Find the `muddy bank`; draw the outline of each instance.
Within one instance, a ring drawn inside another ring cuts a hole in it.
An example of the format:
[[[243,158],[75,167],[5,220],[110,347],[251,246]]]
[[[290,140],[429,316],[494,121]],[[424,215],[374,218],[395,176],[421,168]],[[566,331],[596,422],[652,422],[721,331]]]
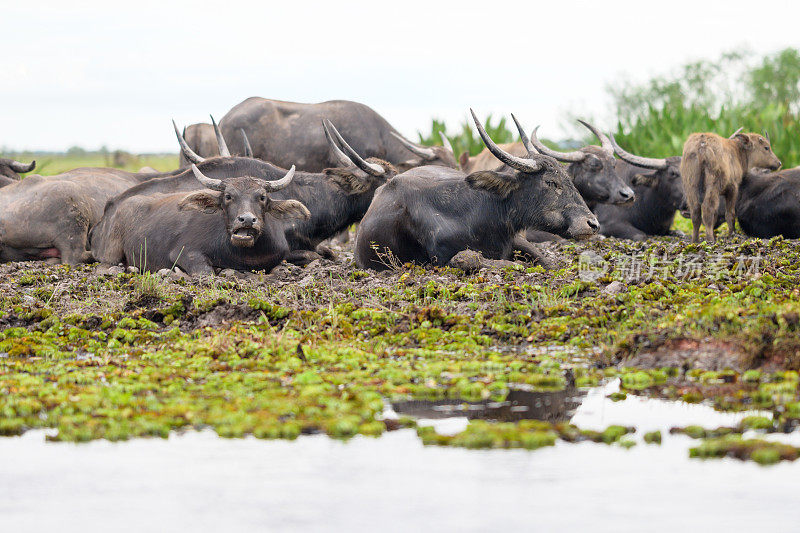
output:
[[[55,440],[120,439],[209,426],[222,435],[280,438],[320,432],[342,439],[357,434],[375,435],[405,425],[405,421],[388,423],[380,418],[384,404],[427,401],[439,406],[471,404],[507,408],[514,424],[511,408],[537,408],[514,403],[514,391],[549,392],[595,386],[619,376],[625,393],[707,403],[721,409],[765,408],[787,423],[799,411],[797,382],[789,371],[797,368],[800,250],[796,242],[733,239],[713,245],[693,245],[672,237],[637,244],[613,240],[548,245],[549,252],[558,255],[559,268],[550,270],[524,263],[472,270],[407,266],[378,273],[356,269],[348,245],[336,249],[337,258],[316,260],[304,268],[283,264],[270,273],[222,272],[214,277],[191,279],[178,275],[142,274],[94,265],[78,266],[18,263],[0,266],[0,434],[15,434],[39,427],[57,428]],[[573,438],[574,430],[555,424],[546,435],[511,432],[523,439]],[[468,442],[486,442],[495,432],[494,426],[476,425]]]

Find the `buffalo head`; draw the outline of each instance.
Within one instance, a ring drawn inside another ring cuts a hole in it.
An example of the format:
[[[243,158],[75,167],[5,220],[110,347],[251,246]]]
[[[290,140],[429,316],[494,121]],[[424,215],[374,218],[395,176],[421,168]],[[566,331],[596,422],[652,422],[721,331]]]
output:
[[[231,244],[236,247],[253,247],[264,231],[264,227],[269,221],[265,217],[270,216],[278,219],[287,218],[309,218],[310,214],[304,205],[296,200],[272,200],[268,194],[284,188],[292,181],[295,171],[293,166],[282,179],[274,181],[268,181],[246,176],[220,180],[207,177],[193,164],[192,171],[197,179],[206,189],[190,193],[180,201],[179,208],[183,210],[195,209],[208,214],[222,212]]]
[[[516,124],[528,154],[526,158],[517,157],[504,151],[492,141],[471,109],[476,126],[483,141],[492,154],[512,170],[508,171],[480,171],[467,175],[465,179],[473,188],[486,190],[502,198],[512,216],[517,217],[521,227],[532,227],[571,238],[584,239],[596,234],[599,228],[599,221],[588,208],[569,175],[555,159],[538,153],[513,115]]]
[[[680,168],[681,156],[675,156],[661,159],[638,156],[627,152],[618,145],[613,135],[610,135],[610,140],[617,155],[624,162],[644,170],[634,175],[632,181],[632,185],[650,188],[655,192],[674,209],[680,209],[685,200]]]
[[[623,204],[633,202],[635,196],[633,191],[616,173],[613,147],[609,138],[592,125],[583,121],[578,121],[593,133],[601,142],[601,146],[586,146],[578,150],[570,152],[560,152],[549,148],[539,141],[537,135],[538,125],[531,136],[531,141],[538,152],[560,161],[569,163],[569,172],[576,186],[586,200],[592,203],[600,203]]]

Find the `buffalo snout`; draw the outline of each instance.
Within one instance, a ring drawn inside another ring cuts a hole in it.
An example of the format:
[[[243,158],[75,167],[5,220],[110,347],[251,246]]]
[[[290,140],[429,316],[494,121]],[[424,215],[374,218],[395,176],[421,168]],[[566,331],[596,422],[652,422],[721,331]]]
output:
[[[631,203],[635,200],[635,193],[631,188],[626,186],[618,191],[617,196],[618,194],[619,201],[618,203],[626,204]]]
[[[573,218],[568,229],[568,233],[570,237],[579,240],[587,239],[598,233],[600,227],[600,223],[594,215],[588,216],[582,215]]]
[[[235,222],[231,228],[230,234],[231,244],[237,247],[253,247],[257,239],[261,236],[262,230],[262,224],[260,219],[252,213],[248,212],[237,215]]]

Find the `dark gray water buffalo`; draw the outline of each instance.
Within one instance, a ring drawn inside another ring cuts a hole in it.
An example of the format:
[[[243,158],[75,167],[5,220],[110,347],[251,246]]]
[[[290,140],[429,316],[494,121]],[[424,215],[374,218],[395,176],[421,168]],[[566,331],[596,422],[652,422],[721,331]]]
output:
[[[751,237],[766,238],[780,235],[793,239],[800,238],[800,167],[775,172],[751,171],[745,175],[740,187],[736,210],[738,221],[743,232]]]
[[[630,206],[623,206],[600,204],[594,210],[601,224],[600,233],[606,236],[635,240],[643,240],[652,235],[669,235],[677,210],[681,208],[684,201],[683,187],[680,172],[680,155],[662,159],[641,157],[629,153],[622,149],[611,136],[615,151],[620,158],[616,163],[618,175],[635,189],[635,200]]]
[[[0,158],[0,187],[14,183],[20,180],[21,178],[20,174],[30,172],[35,168],[36,162],[34,161],[29,164],[25,164],[11,159]]]
[[[451,149],[447,146],[424,147],[404,139],[383,117],[365,105],[348,101],[331,101],[314,104],[293,103],[254,97],[246,100],[232,108],[220,121],[220,128],[231,149],[232,154],[245,155],[245,145],[241,132],[245,132],[250,141],[254,157],[285,168],[295,163],[298,170],[317,172],[336,166],[338,162],[328,149],[328,145],[320,124],[324,118],[334,123],[353,148],[364,157],[375,157],[391,163],[399,172],[421,165],[439,165],[456,167],[457,163]],[[216,155],[195,149],[200,156]],[[190,148],[198,148],[190,143]]]
[[[197,123],[185,127],[183,131],[183,137],[196,153],[202,154],[206,157],[214,157],[220,155],[217,142],[212,124],[204,123]],[[185,167],[189,165],[194,161],[189,160],[182,151],[179,154],[179,167]]]
[[[106,230],[102,248],[97,247],[96,258],[105,263],[124,263],[153,271],[176,266],[191,275],[214,274],[214,268],[231,268],[241,270],[270,270],[282,261],[289,251],[281,219],[290,217],[309,218],[309,211],[297,200],[276,200],[270,195],[290,185],[295,173],[293,166],[281,179],[269,181],[246,175],[220,179],[207,177],[193,164],[190,171],[202,189],[186,193],[134,195],[119,204],[105,224]]]
[[[396,172],[390,164],[373,158],[363,160],[341,139],[344,148],[350,152],[349,157],[335,145],[334,158],[339,165],[318,173],[296,172],[289,186],[270,194],[272,198],[278,200],[298,200],[308,208],[311,214],[310,218],[284,221],[283,227],[290,251],[286,259],[299,264],[306,263],[319,257],[315,249],[323,241],[360,219],[366,211],[375,190]],[[118,208],[133,197],[194,191],[200,188],[200,184],[188,168],[170,175],[159,177],[128,190],[109,201],[102,219],[92,231],[91,244],[94,255],[100,261],[111,262],[115,254],[107,256],[105,250],[113,236],[113,221]],[[205,160],[192,151],[175,128],[182,151],[198,163],[199,170],[208,177],[224,180],[239,176],[249,176],[262,180],[276,180],[284,176],[287,171],[270,163],[252,158],[225,156]],[[222,136],[218,149],[223,153],[230,152]],[[325,128],[320,127],[325,136]]]
[[[128,188],[155,176],[150,173],[132,173],[110,168],[78,168],[59,175],[45,177],[33,174],[22,180],[0,188],[0,262],[57,258],[65,263],[74,264],[91,261],[91,255],[88,251],[87,240],[88,231],[101,217],[107,200]]]
[[[331,255],[321,243],[344,230],[361,219],[367,211],[376,189],[397,173],[393,165],[377,158],[363,159],[343,137],[330,121],[325,118],[320,126],[333,159],[337,164],[333,167],[324,169],[321,173],[299,173],[291,186],[275,194],[277,198],[301,200],[312,213],[311,219],[286,221],[286,234],[291,250],[287,260],[297,264],[305,264],[324,255]],[[228,157],[230,153],[224,136],[211,117],[220,153]],[[190,148],[179,138],[183,151],[196,160],[203,160],[196,154],[192,154]],[[240,131],[245,147],[245,153],[253,157],[247,135]]]
[[[572,152],[560,152],[549,148],[537,139],[538,125],[530,139],[536,151],[560,161],[569,163],[567,170],[580,194],[591,209],[600,203],[627,204],[634,200],[634,190],[618,176],[616,171],[613,145],[608,137],[593,126],[583,121],[579,121],[601,140],[601,146],[587,146]],[[505,166],[490,156],[490,152],[486,149],[480,154],[468,160],[465,171],[470,172],[481,170],[502,170]],[[526,157],[528,150],[523,141],[499,146],[505,151],[519,157]]]
[[[473,112],[473,117],[484,144],[509,170],[501,171],[483,170],[467,174],[459,170],[430,166],[415,168],[397,176],[379,189],[360,226],[356,241],[356,261],[359,267],[383,270],[396,263],[415,262],[421,264],[445,265],[460,251],[468,249],[481,252],[488,259],[505,259],[510,256],[516,235],[520,230],[531,227],[575,238],[583,238],[596,234],[599,225],[562,166],[555,159],[530,151],[524,158],[507,153],[493,143]]]

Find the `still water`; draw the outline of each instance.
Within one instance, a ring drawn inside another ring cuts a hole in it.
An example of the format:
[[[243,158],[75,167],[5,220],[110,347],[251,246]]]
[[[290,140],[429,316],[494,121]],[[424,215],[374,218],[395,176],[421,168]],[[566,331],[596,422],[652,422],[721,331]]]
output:
[[[313,530],[385,531],[432,530],[485,531],[498,528],[513,528],[526,531],[759,531],[796,531],[800,526],[800,462],[764,467],[731,459],[701,461],[688,459],[688,449],[696,440],[667,434],[670,426],[696,424],[712,427],[735,424],[748,413],[720,414],[705,406],[633,397],[615,403],[604,397],[619,386],[615,382],[558,404],[580,428],[601,429],[615,423],[636,426],[638,445],[631,449],[592,443],[562,444],[534,451],[516,450],[479,451],[422,446],[413,429],[388,433],[379,438],[357,437],[345,443],[319,435],[301,437],[295,441],[225,440],[208,431],[177,434],[166,440],[136,440],[122,443],[96,442],[85,444],[45,443],[43,431],[30,432],[21,437],[0,439],[0,531],[209,531],[276,531]],[[442,432],[457,432],[468,423],[458,408],[444,407],[445,416],[418,413]],[[642,444],[642,433],[661,428],[665,440],[661,446]],[[797,442],[796,434],[781,438]]]

